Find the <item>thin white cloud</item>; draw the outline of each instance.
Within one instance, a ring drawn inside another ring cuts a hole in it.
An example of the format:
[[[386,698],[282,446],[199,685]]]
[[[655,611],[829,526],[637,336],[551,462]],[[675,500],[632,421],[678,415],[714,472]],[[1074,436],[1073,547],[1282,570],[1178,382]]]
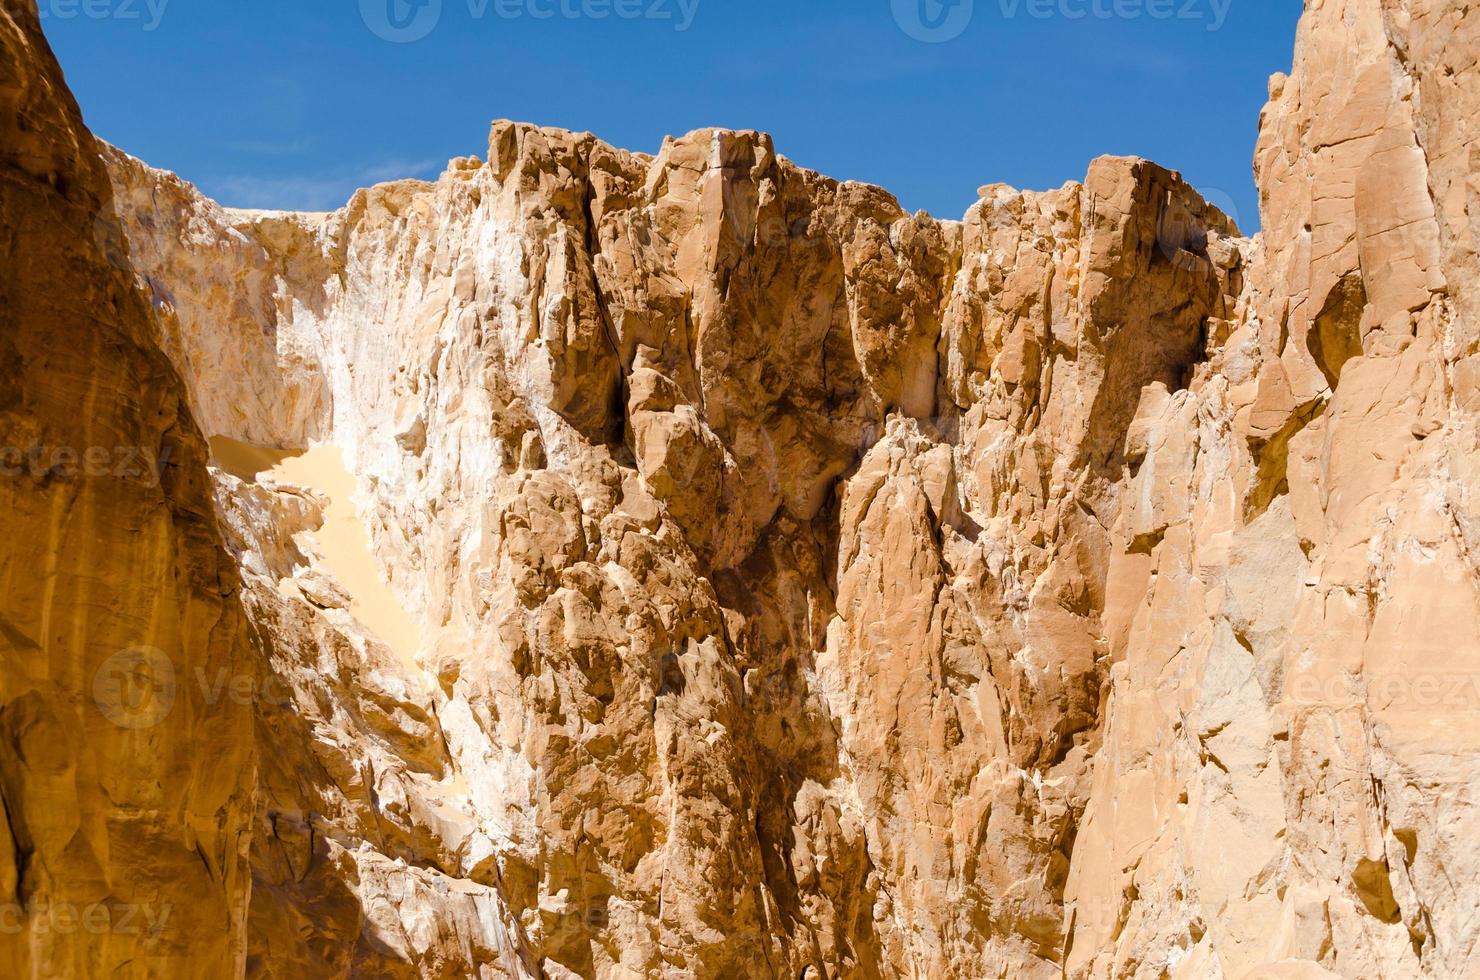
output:
[[[289,141],[251,140],[232,141],[225,144],[226,148],[237,152],[256,155],[282,157],[303,155],[312,151],[314,142],[306,137],[302,137]]]
[[[392,180],[435,177],[445,165],[445,161],[430,159],[412,161],[394,160],[365,165],[356,171],[327,175],[272,177],[253,175],[229,175],[201,182],[202,189],[221,204],[230,207],[271,210],[329,211],[342,207],[357,189]]]
[[[360,173],[359,178],[373,183],[391,180],[404,179],[410,177],[426,177],[440,172],[447,164],[447,160],[431,159],[425,159],[416,161],[393,161],[369,167]]]

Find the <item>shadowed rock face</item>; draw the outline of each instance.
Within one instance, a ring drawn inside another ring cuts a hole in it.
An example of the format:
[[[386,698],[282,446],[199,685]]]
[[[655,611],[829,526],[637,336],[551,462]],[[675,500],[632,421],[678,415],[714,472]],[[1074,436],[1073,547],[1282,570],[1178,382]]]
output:
[[[257,783],[251,709],[245,704],[213,703],[197,678],[253,678],[257,659],[249,647],[236,567],[220,544],[204,440],[192,418],[181,378],[156,345],[154,314],[126,268],[122,239],[107,233],[112,194],[106,170],[41,35],[34,6],[6,2],[0,12],[0,454],[0,814],[0,974],[7,976],[203,975],[240,970],[245,959],[249,871],[246,858]]]
[[[0,780],[11,834],[0,878],[29,933],[0,939],[16,975],[43,975],[38,896],[149,895],[178,907],[159,949],[121,935],[48,938],[76,971],[159,976],[870,977],[1457,977],[1480,968],[1473,909],[1480,708],[1475,203],[1477,19],[1458,2],[1350,0],[1307,10],[1292,77],[1273,79],[1257,157],[1266,232],[1249,241],[1174,174],[1138,159],[1098,159],[1083,182],[1039,194],[990,185],[960,223],[906,214],[886,192],[800,170],[758,133],[698,131],[642,156],[567,132],[496,122],[486,158],[454,160],[439,181],[381,184],[329,215],[232,211],[85,134],[27,9],[0,20],[7,246],[0,325],[0,420],[29,439],[83,441],[91,423],[173,451],[170,475],[151,489],[7,474],[6,641]],[[227,664],[247,680],[233,689],[195,685],[145,734],[112,723],[88,673],[115,648],[155,646],[176,673]],[[122,772],[151,783],[147,807],[108,788]],[[69,592],[35,569],[90,561]],[[150,833],[108,840],[114,810]],[[410,620],[417,639],[376,635],[376,623]],[[341,531],[357,517],[367,533],[348,560]],[[390,591],[343,571],[356,555]],[[203,433],[221,452],[207,478]]]

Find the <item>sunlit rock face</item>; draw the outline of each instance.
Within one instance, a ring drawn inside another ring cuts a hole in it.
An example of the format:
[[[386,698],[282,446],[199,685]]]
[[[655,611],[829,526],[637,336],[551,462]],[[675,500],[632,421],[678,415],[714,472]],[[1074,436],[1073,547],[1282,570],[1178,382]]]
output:
[[[1038,194],[990,184],[960,223],[905,213],[887,192],[801,170],[756,132],[699,131],[638,155],[581,134],[496,122],[486,157],[454,160],[439,181],[381,184],[327,215],[232,211],[84,133],[27,13],[7,19],[6,166],[31,180],[0,184],[16,259],[0,273],[4,294],[0,415],[16,442],[86,440],[88,424],[180,442],[169,476],[151,489],[6,475],[6,656],[0,774],[15,856],[0,874],[29,933],[0,935],[17,975],[46,975],[60,961],[125,976],[686,977],[1461,977],[1478,971],[1473,799],[1480,796],[1480,461],[1475,137],[1480,19],[1460,2],[1316,3],[1303,19],[1293,75],[1273,78],[1256,159],[1266,231],[1249,240],[1175,174],[1134,158],[1100,158],[1081,182]],[[230,663],[231,687],[196,684],[145,734],[113,723],[91,688],[95,662],[139,643],[159,649],[176,674]],[[111,933],[35,941],[41,896],[133,895],[141,887],[176,911],[156,945]],[[151,783],[147,806],[109,788],[122,773]],[[107,838],[114,808],[155,835]]]

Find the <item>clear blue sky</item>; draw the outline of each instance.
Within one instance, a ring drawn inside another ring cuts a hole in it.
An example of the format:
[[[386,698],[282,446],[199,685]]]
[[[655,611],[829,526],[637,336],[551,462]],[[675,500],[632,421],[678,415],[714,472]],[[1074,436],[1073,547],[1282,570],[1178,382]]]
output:
[[[40,0],[43,23],[93,131],[154,165],[177,171],[226,205],[320,209],[339,206],[355,187],[403,176],[435,176],[450,156],[485,155],[488,122],[503,117],[592,132],[617,145],[653,153],[666,135],[709,126],[769,130],[784,155],[829,175],[882,184],[910,208],[958,219],[987,182],[1041,189],[1082,177],[1091,158],[1104,153],[1143,155],[1182,172],[1251,231],[1259,226],[1250,162],[1269,73],[1288,70],[1300,0],[949,0],[709,0]]]

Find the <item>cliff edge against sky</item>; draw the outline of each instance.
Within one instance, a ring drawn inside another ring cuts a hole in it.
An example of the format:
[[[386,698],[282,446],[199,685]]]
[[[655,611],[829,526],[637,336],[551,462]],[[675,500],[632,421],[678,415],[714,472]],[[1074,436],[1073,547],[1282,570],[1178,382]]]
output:
[[[1480,973],[1480,817],[1480,68],[1480,12],[1461,0],[1308,1],[1291,75],[1272,78],[1255,161],[1265,230],[1249,240],[1177,175],[1138,158],[1099,158],[1082,181],[1040,193],[989,184],[961,222],[905,213],[886,191],[801,170],[759,133],[698,130],[645,156],[564,131],[495,122],[485,158],[455,159],[438,181],[380,184],[330,214],[233,211],[88,134],[27,0],[0,11],[0,523],[0,970],[15,977],[589,977],[1460,978]]]

